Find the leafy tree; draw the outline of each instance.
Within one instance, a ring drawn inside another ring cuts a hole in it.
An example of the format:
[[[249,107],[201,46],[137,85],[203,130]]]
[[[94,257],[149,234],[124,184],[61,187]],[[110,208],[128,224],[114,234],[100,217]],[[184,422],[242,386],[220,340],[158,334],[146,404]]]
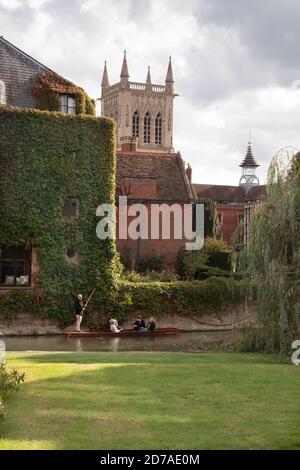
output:
[[[260,205],[253,215],[250,227],[250,242],[244,259],[246,271],[257,281],[258,289],[258,318],[261,331],[265,339],[265,350],[286,353],[290,350],[292,341],[299,338],[300,332],[300,152],[291,161],[289,165],[283,164],[283,154],[274,157],[269,169],[266,201]]]
[[[1,364],[0,367],[0,418],[5,415],[5,408],[3,402],[3,396],[10,392],[18,391],[20,383],[24,381],[25,374],[19,374],[16,370],[10,371],[7,370],[5,364]]]
[[[217,214],[216,206],[215,202],[209,199],[205,198],[198,198],[196,202],[196,204],[204,204],[204,236],[205,238],[210,237],[216,237],[218,229]]]

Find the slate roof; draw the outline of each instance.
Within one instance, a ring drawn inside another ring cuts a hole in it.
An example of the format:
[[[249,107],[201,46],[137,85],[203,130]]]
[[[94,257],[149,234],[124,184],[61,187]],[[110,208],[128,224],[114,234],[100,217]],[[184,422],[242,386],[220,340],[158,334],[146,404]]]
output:
[[[239,203],[241,202],[256,201],[261,199],[266,196],[266,186],[262,185],[254,186],[247,193],[243,186],[232,186],[220,185],[198,184],[194,184],[193,186],[197,196],[213,200],[217,202],[233,202]]]
[[[179,153],[161,154],[142,152],[126,153],[118,150],[117,155],[117,196],[123,195],[128,195],[128,198],[146,201],[146,200],[172,202],[191,202],[195,197],[192,186],[189,181],[186,175],[183,162]],[[131,195],[130,186],[135,188],[135,192]],[[138,185],[140,189],[136,191]],[[143,185],[145,189],[143,194]],[[126,190],[124,194],[124,186]]]
[[[11,43],[2,36],[0,36],[0,80],[5,81],[7,104],[19,107],[32,108],[36,106],[36,102],[32,92],[38,90],[40,87],[47,88],[59,93],[73,93],[82,88],[75,85],[71,82],[50,69]]]

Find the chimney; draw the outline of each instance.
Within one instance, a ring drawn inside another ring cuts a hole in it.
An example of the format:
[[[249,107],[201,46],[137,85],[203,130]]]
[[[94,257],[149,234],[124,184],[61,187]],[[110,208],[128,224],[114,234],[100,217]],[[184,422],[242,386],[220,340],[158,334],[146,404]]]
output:
[[[192,182],[192,168],[188,162],[188,164],[186,170],[186,174],[190,182],[191,184]]]
[[[123,136],[125,137],[121,137],[121,151],[125,153],[127,152],[134,153],[137,151],[137,141],[135,137],[127,136]]]

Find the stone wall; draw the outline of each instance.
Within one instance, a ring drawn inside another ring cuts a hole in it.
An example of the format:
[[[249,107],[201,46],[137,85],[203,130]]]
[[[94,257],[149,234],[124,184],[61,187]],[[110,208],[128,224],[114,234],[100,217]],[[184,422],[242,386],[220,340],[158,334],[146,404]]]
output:
[[[252,304],[245,304],[226,306],[220,311],[192,317],[185,317],[177,315],[170,315],[157,318],[157,327],[174,327],[186,331],[207,331],[230,330],[241,323],[255,318],[256,305]],[[47,319],[42,319],[27,313],[17,315],[13,320],[3,319],[0,320],[0,332],[4,335],[18,335],[22,336],[31,335],[62,334],[73,329],[73,324],[65,329],[60,328],[56,321]],[[135,318],[138,313],[143,314],[143,312],[137,312],[129,317],[122,325],[125,329],[130,327]],[[98,321],[104,324],[107,319],[104,314],[98,316]],[[81,328],[85,329],[84,320]]]

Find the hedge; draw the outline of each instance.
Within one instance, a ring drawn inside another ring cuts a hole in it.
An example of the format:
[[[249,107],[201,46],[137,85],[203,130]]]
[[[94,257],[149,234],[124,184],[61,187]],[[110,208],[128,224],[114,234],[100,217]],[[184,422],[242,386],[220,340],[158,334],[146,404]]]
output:
[[[29,311],[36,310],[40,314],[57,319],[65,323],[70,321],[70,314],[72,310],[73,294],[80,291],[86,296],[91,289],[97,285],[95,300],[106,299],[114,288],[119,271],[114,240],[99,240],[96,236],[96,227],[99,220],[96,216],[96,207],[101,203],[114,203],[115,189],[115,124],[111,119],[86,116],[72,116],[59,113],[34,110],[26,110],[0,106],[0,245],[32,246],[36,250],[39,269],[38,280],[41,289],[33,295],[12,293],[0,300],[0,311],[7,315],[11,312],[29,307]],[[63,215],[63,208],[66,200],[71,197],[79,200],[79,217],[70,219]],[[67,262],[66,253],[69,248],[75,249],[80,258],[79,266],[74,266]]]
[[[246,280],[238,281],[228,278],[220,278],[212,277],[204,281],[194,281],[190,282],[186,281],[172,282],[140,282],[134,283],[126,281],[119,284],[118,292],[114,304],[111,304],[111,314],[113,314],[120,320],[126,318],[129,314],[141,310],[144,314],[157,316],[169,314],[176,314],[184,316],[197,315],[201,316],[202,314],[219,309],[225,306],[244,302],[248,300],[256,299],[256,291],[255,286]]]

